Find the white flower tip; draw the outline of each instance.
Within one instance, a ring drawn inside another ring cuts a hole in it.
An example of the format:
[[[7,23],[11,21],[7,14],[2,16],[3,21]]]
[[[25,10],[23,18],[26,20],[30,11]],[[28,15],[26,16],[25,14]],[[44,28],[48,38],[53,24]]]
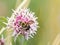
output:
[[[28,35],[32,38],[34,37],[32,35]]]
[[[11,18],[7,17],[7,21],[8,20]]]
[[[8,24],[6,22],[2,22],[6,25]]]

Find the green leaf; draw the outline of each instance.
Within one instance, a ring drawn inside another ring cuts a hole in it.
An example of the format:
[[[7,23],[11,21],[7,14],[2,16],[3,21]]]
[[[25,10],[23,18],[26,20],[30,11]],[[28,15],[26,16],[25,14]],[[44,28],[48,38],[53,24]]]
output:
[[[0,22],[7,22],[7,18],[4,17],[0,17]]]
[[[7,18],[3,17],[0,17],[0,30],[1,28],[7,26],[2,22],[6,22],[7,24]]]

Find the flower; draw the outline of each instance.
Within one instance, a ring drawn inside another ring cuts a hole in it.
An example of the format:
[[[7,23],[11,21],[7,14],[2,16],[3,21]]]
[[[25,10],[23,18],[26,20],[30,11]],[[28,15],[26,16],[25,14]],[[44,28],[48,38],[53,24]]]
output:
[[[4,45],[4,41],[0,39],[0,45]]]
[[[18,36],[17,35],[19,34],[20,36],[20,34],[24,36],[27,41],[31,36],[33,39],[34,33],[35,35],[38,27],[37,17],[34,15],[34,12],[32,12],[28,9],[19,9],[19,11],[18,12],[14,11],[13,15],[11,17],[8,21],[8,26],[6,27],[11,27],[14,31],[14,35]]]
[[[0,40],[0,45],[4,45],[4,41],[3,36]]]

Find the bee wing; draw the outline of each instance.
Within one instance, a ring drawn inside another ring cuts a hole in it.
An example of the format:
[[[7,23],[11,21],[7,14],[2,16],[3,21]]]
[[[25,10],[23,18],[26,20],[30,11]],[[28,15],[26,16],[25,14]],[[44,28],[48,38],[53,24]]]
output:
[[[29,24],[33,24],[35,22],[31,20],[27,23]]]

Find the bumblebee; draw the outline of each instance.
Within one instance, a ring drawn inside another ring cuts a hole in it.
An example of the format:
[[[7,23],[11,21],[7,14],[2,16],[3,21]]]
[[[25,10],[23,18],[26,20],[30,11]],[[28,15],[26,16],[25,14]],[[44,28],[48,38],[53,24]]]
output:
[[[20,22],[20,26],[22,26],[22,29],[26,31],[30,29],[30,25],[24,22]]]
[[[30,25],[34,22],[32,21],[27,22],[29,23],[24,22],[20,22],[21,27],[22,25],[23,30],[25,30],[26,31],[30,29]]]

